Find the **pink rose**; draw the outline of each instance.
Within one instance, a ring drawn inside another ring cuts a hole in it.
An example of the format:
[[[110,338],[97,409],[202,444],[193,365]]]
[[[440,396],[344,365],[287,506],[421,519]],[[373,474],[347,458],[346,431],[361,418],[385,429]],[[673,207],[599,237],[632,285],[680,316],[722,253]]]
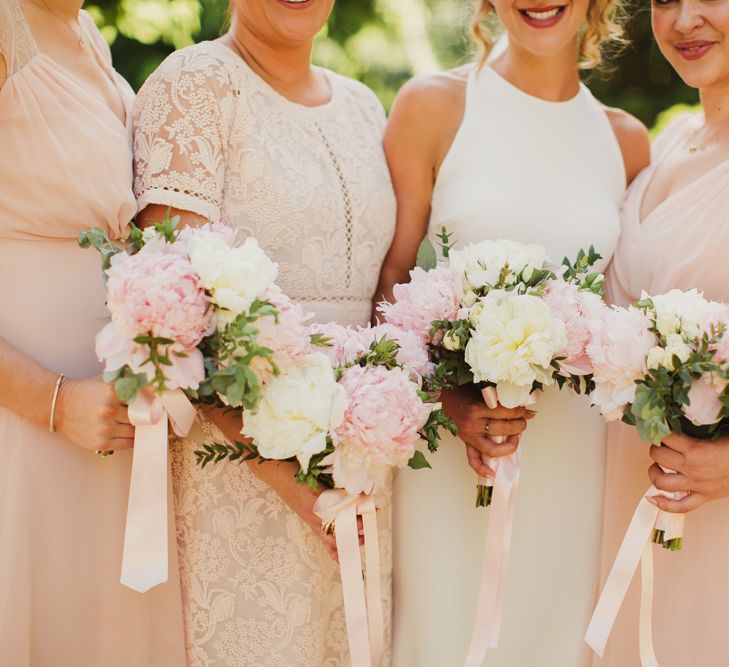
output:
[[[684,414],[689,421],[698,426],[713,424],[717,423],[720,419],[719,411],[723,408],[719,399],[727,384],[718,377],[715,382],[711,377],[706,376],[694,380],[688,394],[689,403],[684,408]]]
[[[405,467],[414,454],[419,437],[418,433],[427,420],[430,410],[419,398],[416,384],[411,382],[406,371],[399,369],[388,370],[380,366],[364,368],[357,366],[346,370],[340,382],[349,400],[343,423],[331,433],[336,452],[325,460],[325,465],[332,465],[335,484],[353,494],[372,492],[374,488],[383,486],[391,469]]]
[[[619,419],[625,406],[633,401],[635,394],[635,381],[645,376],[647,372],[646,359],[649,350],[657,344],[657,337],[649,331],[650,319],[640,311],[633,307],[625,308],[612,307],[603,309],[599,316],[589,321],[589,329],[591,340],[587,346],[586,351],[593,368],[593,377],[596,387],[591,396],[592,403],[600,408],[605,419],[609,421]]]
[[[393,291],[395,303],[384,302],[378,306],[386,322],[405,330],[413,332],[428,340],[432,321],[439,320],[454,320],[461,307],[461,300],[463,293],[461,282],[458,276],[447,267],[441,266],[427,272],[418,267],[409,273],[411,278],[409,283],[395,285]]]

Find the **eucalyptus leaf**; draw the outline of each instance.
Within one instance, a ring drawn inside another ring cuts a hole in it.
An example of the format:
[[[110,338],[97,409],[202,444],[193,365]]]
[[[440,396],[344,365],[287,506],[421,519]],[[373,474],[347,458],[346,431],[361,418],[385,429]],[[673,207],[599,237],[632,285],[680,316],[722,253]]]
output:
[[[416,264],[417,266],[426,271],[427,271],[437,268],[437,257],[435,248],[430,240],[426,237],[424,237],[419,247],[417,255]]]

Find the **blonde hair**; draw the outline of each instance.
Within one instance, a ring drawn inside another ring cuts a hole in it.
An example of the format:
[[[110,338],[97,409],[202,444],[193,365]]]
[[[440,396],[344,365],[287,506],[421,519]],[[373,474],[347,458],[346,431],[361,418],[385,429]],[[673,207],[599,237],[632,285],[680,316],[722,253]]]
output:
[[[580,46],[579,65],[580,69],[593,69],[603,65],[607,49],[614,51],[626,45],[627,41],[624,34],[624,0],[590,0],[585,26],[580,35]],[[478,66],[481,67],[485,64],[494,45],[495,27],[497,20],[495,12],[490,0],[477,0],[477,7],[470,24],[471,33],[479,48]]]

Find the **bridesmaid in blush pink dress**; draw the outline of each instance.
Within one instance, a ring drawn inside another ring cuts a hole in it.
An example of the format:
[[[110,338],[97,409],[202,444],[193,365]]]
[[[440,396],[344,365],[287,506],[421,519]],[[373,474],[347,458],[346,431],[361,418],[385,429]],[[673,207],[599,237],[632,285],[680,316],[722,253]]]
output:
[[[78,248],[78,232],[101,225],[113,239],[122,236],[135,211],[129,121],[133,93],[112,69],[109,50],[89,16],[67,1],[0,0],[0,359],[0,666],[11,667],[175,667],[185,664],[179,583],[173,548],[169,582],[143,595],[123,587],[119,581],[131,458],[129,450],[102,459],[94,450],[131,448],[133,433],[124,408],[99,376],[100,368],[94,353],[94,339],[106,313],[98,254]],[[55,414],[50,410],[59,380]]]
[[[699,88],[704,113],[680,116],[663,133],[654,145],[654,163],[635,180],[624,204],[622,234],[609,275],[611,296],[621,306],[636,300],[643,290],[656,294],[675,288],[702,290],[707,298],[729,302],[729,59],[729,1],[710,3],[675,0],[653,4],[653,30],[662,52],[688,85]],[[725,667],[729,662],[729,633],[725,630],[729,611],[729,438],[706,445],[686,438],[670,438],[662,448],[648,448],[632,428],[620,423],[609,428],[602,562],[603,576],[607,575],[637,503],[651,482],[664,491],[691,490],[693,494],[682,502],[659,500],[662,510],[692,512],[687,518],[682,551],[672,553],[655,547],[654,643],[660,667]],[[616,621],[604,659],[595,658],[594,666],[633,667],[640,665],[638,638],[639,580],[637,576]],[[662,473],[654,461],[679,472],[679,476]]]

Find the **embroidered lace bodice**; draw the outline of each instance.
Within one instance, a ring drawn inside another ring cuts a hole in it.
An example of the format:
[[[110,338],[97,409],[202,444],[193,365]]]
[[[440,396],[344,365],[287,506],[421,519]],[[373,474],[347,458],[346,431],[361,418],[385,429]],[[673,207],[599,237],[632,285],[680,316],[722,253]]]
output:
[[[140,91],[135,114],[135,192],[140,210],[152,202],[198,213],[204,219],[224,222],[255,238],[280,266],[279,284],[290,296],[304,302],[322,320],[338,319],[360,324],[368,319],[380,266],[393,235],[395,202],[381,146],[385,115],[375,95],[362,84],[325,70],[332,92],[331,100],[322,106],[308,107],[288,101],[253,72],[242,59],[220,42],[207,42],[173,53]]]

